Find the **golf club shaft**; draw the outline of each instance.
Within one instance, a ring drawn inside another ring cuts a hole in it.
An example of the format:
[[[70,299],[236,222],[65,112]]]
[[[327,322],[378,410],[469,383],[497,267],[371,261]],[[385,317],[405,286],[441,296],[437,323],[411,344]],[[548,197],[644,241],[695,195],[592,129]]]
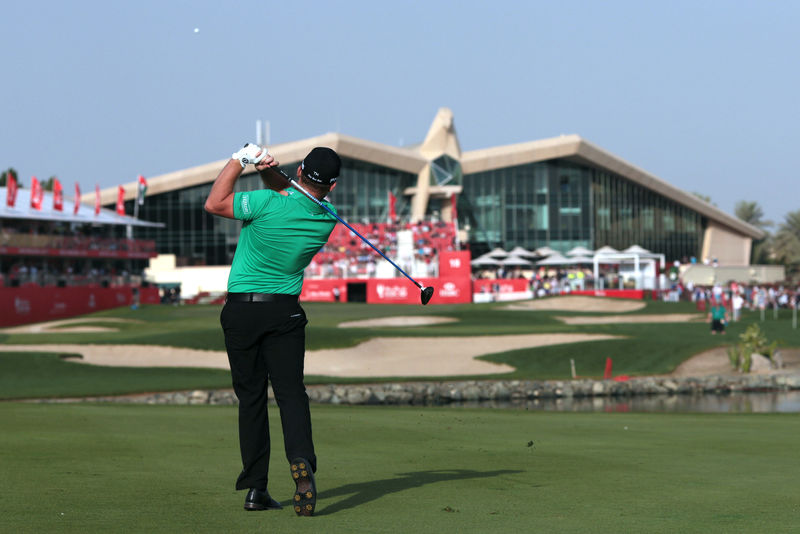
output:
[[[356,235],[372,248],[419,288],[424,290],[423,286],[409,275],[393,261],[389,258],[379,249],[357,231],[349,224],[309,192],[282,170],[275,167],[270,168],[279,174],[289,182],[289,184],[325,210],[348,228],[352,232]]]

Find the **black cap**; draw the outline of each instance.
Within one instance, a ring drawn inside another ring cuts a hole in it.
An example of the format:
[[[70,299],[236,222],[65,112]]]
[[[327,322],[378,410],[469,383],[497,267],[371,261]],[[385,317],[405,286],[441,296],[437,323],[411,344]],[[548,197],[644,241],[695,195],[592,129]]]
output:
[[[329,185],[335,183],[340,172],[341,160],[334,150],[326,147],[316,147],[311,151],[301,163],[301,167],[303,175],[310,180],[318,184]]]

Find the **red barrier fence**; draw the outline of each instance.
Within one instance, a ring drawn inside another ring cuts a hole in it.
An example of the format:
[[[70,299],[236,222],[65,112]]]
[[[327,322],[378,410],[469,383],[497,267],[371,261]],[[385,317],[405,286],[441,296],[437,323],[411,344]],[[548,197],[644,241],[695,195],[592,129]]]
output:
[[[129,286],[109,287],[110,288],[88,286],[80,287],[50,287],[44,288],[37,285],[14,287],[0,287],[0,326],[12,326],[65,318],[116,307],[127,306],[133,304],[133,287]],[[154,287],[139,288],[140,304],[159,304],[158,288]]]
[[[622,298],[631,299],[644,299],[645,290],[621,289],[607,289],[605,290],[574,290],[569,293],[573,295],[584,295],[602,297]]]

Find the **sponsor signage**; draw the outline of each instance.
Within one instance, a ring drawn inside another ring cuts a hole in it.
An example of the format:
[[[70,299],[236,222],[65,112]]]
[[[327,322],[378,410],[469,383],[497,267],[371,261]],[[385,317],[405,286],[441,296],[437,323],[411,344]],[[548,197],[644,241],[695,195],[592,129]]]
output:
[[[602,297],[637,299],[644,299],[644,290],[607,289],[605,290],[574,290],[569,293],[572,295],[584,295]]]
[[[420,304],[420,290],[409,281],[403,278],[395,278],[391,279],[367,279],[367,303],[400,304]],[[471,282],[469,278],[441,277],[437,279],[417,279],[424,286],[432,286],[436,289],[430,304],[447,304],[471,302]]]
[[[461,277],[470,278],[471,271],[470,267],[471,257],[470,251],[440,251],[439,273],[442,278],[457,277]]]
[[[24,286],[15,288],[9,287],[0,287],[0,309],[5,310],[0,316],[0,327],[13,326],[75,316],[95,311],[129,305],[133,303],[132,288],[128,286],[111,288],[93,287],[54,287]],[[139,287],[140,300],[141,304],[159,304],[158,287]]]
[[[494,280],[482,279],[473,281],[475,294],[484,293],[514,293],[525,292],[529,290],[529,280],[522,278],[520,279],[500,279]]]
[[[159,254],[155,251],[150,252],[130,251],[121,251],[77,249],[44,248],[24,247],[14,247],[0,246],[0,255],[51,256],[60,256],[88,258],[96,257],[142,259],[153,258]]]
[[[313,302],[333,302],[337,301],[337,290],[338,292],[338,300],[342,302],[347,302],[347,280],[331,279],[323,280],[304,280],[303,287],[300,297],[300,301]]]

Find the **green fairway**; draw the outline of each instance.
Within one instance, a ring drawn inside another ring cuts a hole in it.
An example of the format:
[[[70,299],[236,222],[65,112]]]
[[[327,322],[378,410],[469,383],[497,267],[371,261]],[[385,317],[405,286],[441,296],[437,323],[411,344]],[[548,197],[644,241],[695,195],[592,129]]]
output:
[[[800,419],[792,415],[577,414],[432,408],[350,407],[314,406],[313,411],[319,467],[317,480],[320,492],[316,518],[296,518],[292,510],[247,513],[242,508],[244,493],[232,490],[239,465],[235,407],[182,407],[121,405],[0,403],[3,532],[320,532],[737,532],[794,532],[800,520],[797,438],[800,434]],[[271,407],[273,450],[270,492],[285,505],[294,491],[282,450],[277,410]]]
[[[776,321],[769,312],[767,321],[760,322],[758,313],[746,312],[741,322],[729,325],[727,336],[711,336],[706,322],[661,323],[617,323],[600,325],[566,325],[556,316],[601,315],[559,311],[512,311],[503,309],[505,304],[473,304],[431,307],[376,305],[345,303],[305,303],[310,322],[306,332],[308,350],[353,346],[370,338],[386,336],[421,337],[565,333],[596,333],[614,335],[620,339],[539,347],[485,355],[482,359],[514,366],[516,371],[491,378],[534,380],[571,378],[570,359],[574,360],[579,376],[602,377],[606,358],[613,358],[614,373],[633,376],[668,373],[689,357],[714,347],[733,343],[749,324],[757,322],[768,337],[785,347],[800,347],[800,331],[791,329],[791,312],[782,311]],[[0,399],[59,396],[85,396],[185,389],[231,387],[227,373],[218,370],[105,368],[62,361],[55,356],[3,353],[0,344]],[[121,308],[88,315],[92,325],[118,328],[119,332],[0,334],[0,342],[6,344],[150,344],[224,351],[218,306],[174,306],[154,305],[136,310]],[[414,327],[339,328],[341,322],[383,317],[412,315],[452,317],[456,322]],[[650,314],[697,313],[693,304],[645,301],[646,307],[629,315]],[[356,382],[368,380],[308,376],[307,383]],[[104,318],[127,319],[131,322],[103,323]]]

